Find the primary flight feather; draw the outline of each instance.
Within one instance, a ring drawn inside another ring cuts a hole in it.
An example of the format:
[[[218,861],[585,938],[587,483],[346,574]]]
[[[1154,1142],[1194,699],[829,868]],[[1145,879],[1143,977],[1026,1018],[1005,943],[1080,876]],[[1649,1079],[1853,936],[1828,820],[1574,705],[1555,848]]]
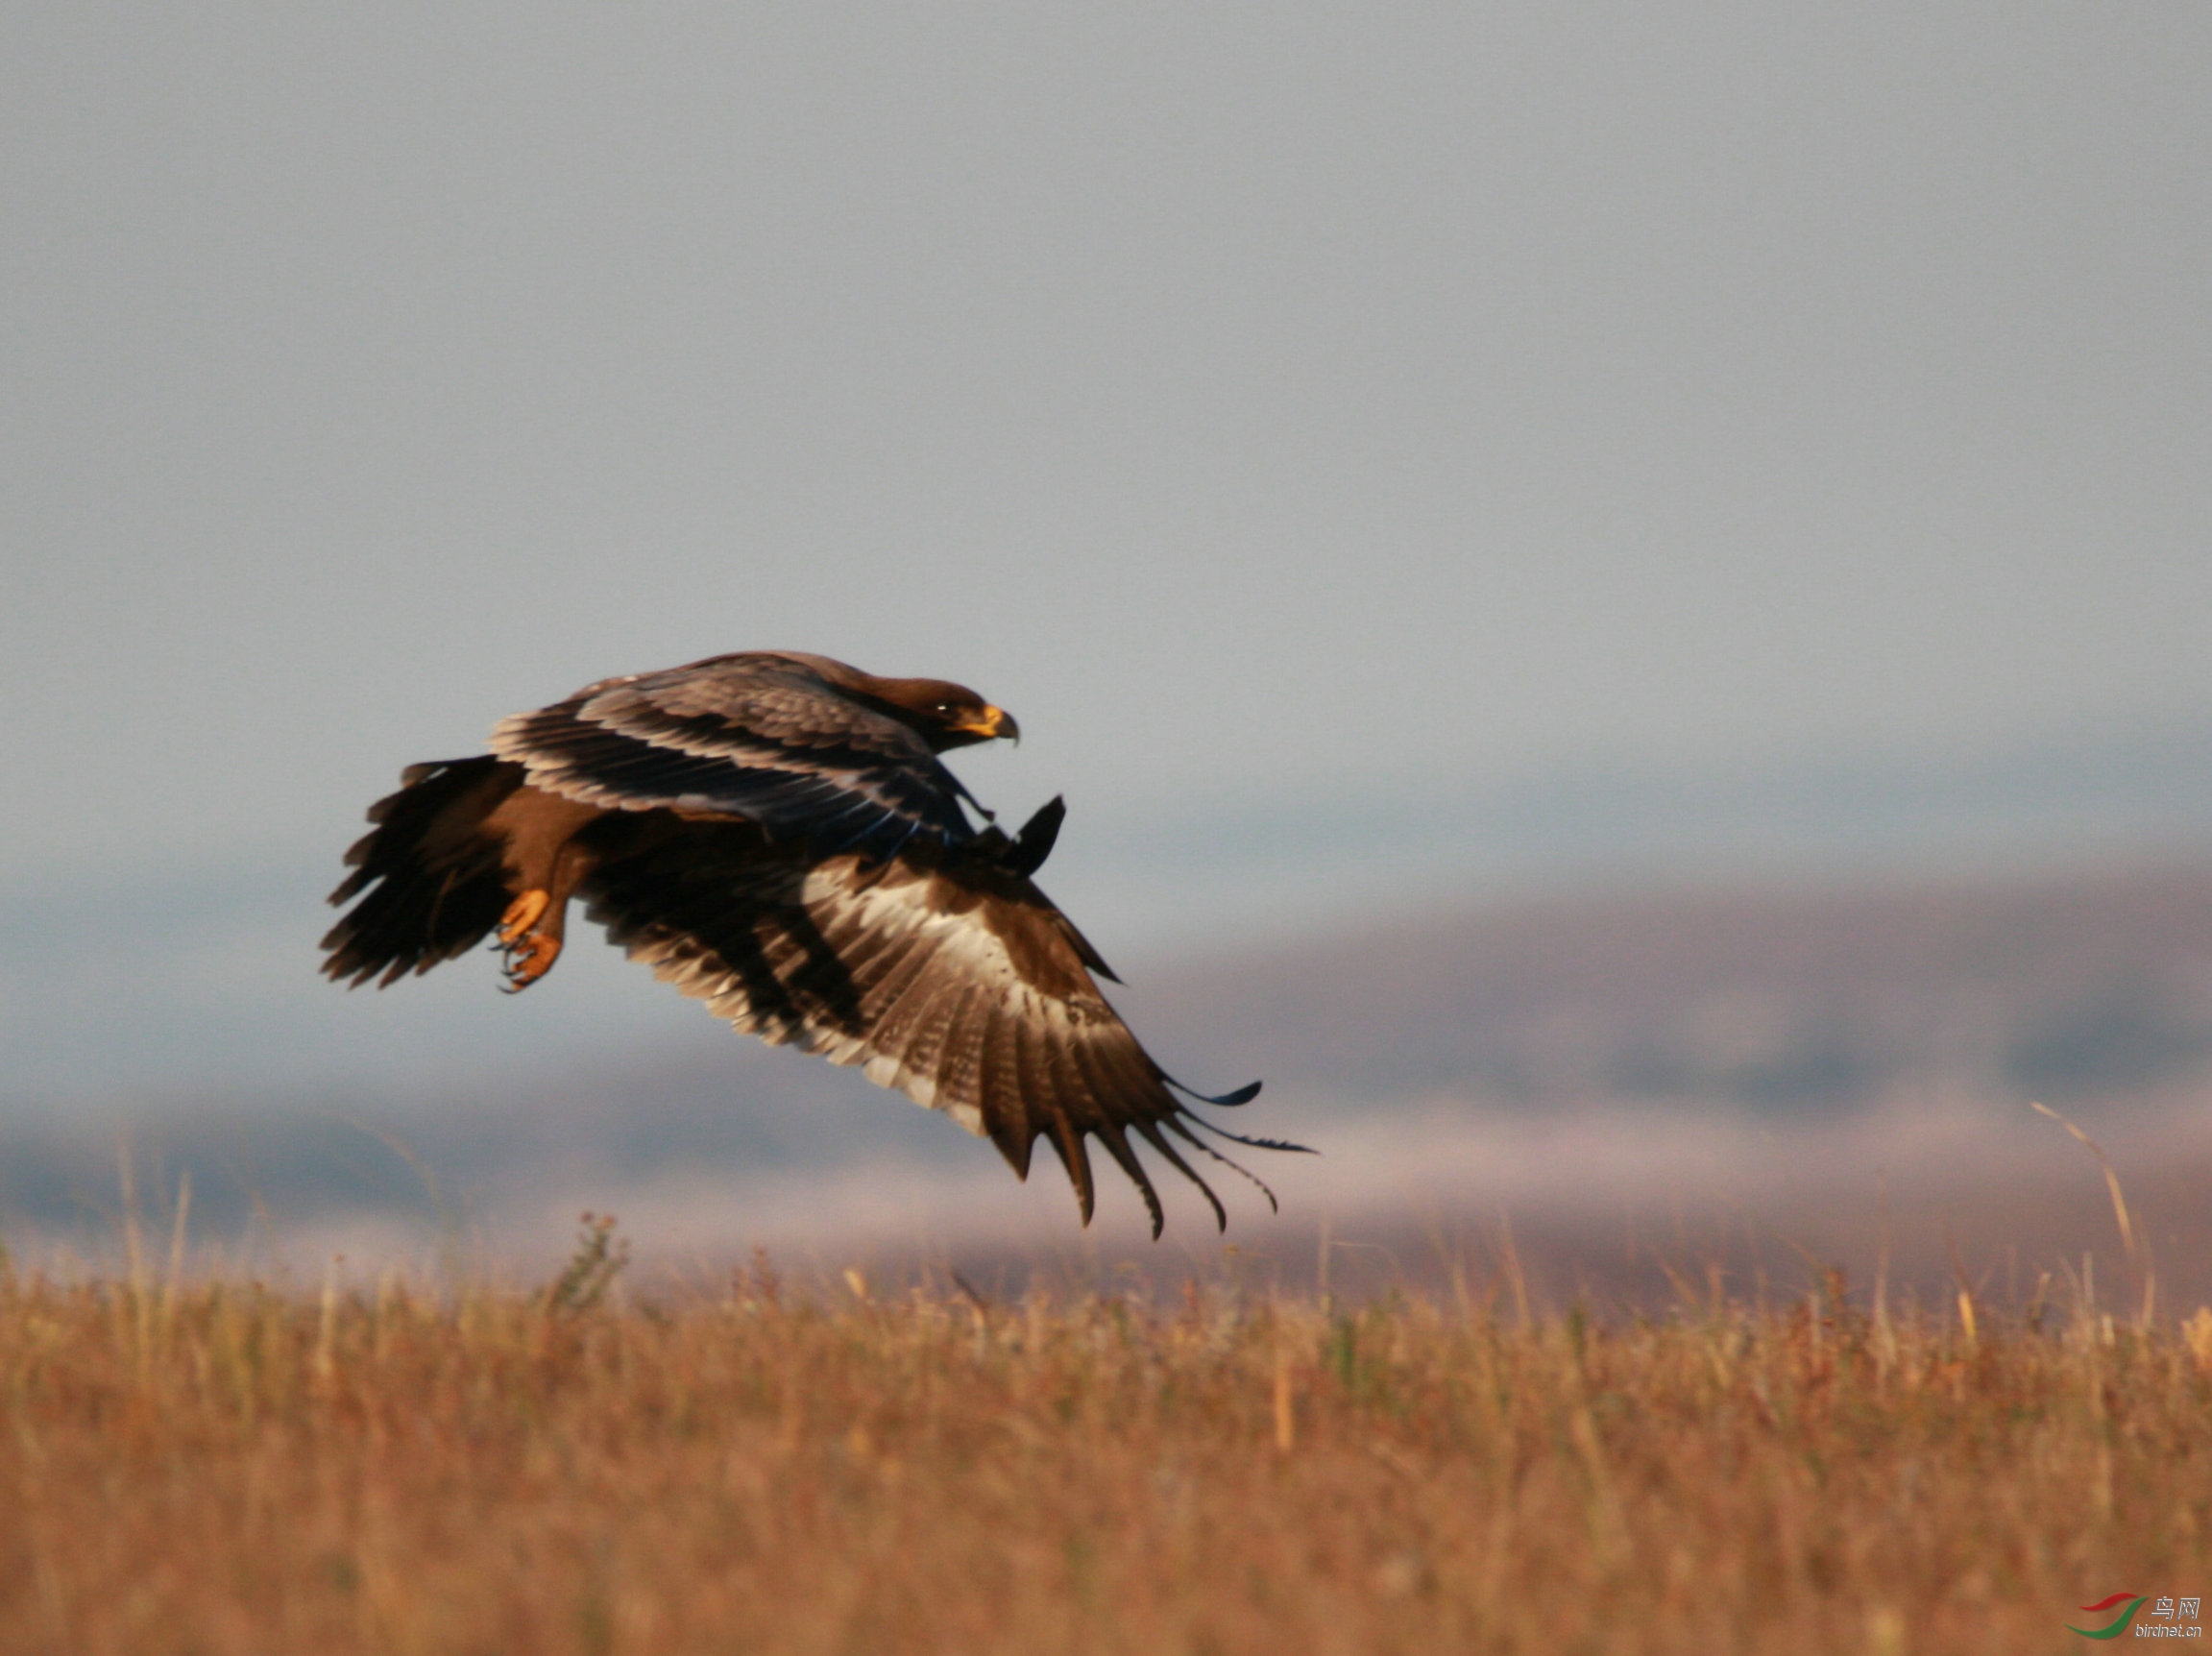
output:
[[[758,650],[596,683],[549,707],[500,721],[485,756],[409,767],[400,791],[370,808],[373,829],[346,856],[352,871],[330,900],[352,905],[324,939],[326,974],[350,986],[425,971],[497,934],[511,989],[536,983],[559,957],[571,898],[633,958],[739,1029],[844,1063],[991,1138],[1023,1179],[1039,1135],[1060,1156],[1087,1225],[1095,1196],[1085,1141],[1095,1138],[1140,1189],[1157,1236],[1161,1204],[1129,1138],[1131,1132],[1197,1185],[1224,1225],[1224,1207],[1175,1142],[1225,1161],[1192,1129],[1263,1148],[1300,1148],[1224,1132],[1195,1115],[1100,991],[1092,974],[1114,977],[1095,950],[1031,879],[1050,852],[1065,811],[1056,797],[1013,836],[972,824],[963,806],[976,803],[937,755],[1019,731],[1013,718],[965,687],[936,679],[881,678],[819,655]],[[1258,1093],[1258,1083],[1232,1093],[1198,1102],[1238,1106]]]

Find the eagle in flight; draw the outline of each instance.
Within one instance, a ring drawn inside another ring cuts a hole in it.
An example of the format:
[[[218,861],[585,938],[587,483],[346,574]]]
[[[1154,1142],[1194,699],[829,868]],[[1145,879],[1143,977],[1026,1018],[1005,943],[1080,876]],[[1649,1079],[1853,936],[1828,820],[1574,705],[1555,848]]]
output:
[[[1228,1132],[1196,1115],[1175,1093],[1207,1105],[1244,1105],[1259,1084],[1211,1099],[1180,1087],[1151,1059],[1098,988],[1093,974],[1118,981],[1089,942],[1033,883],[1065,816],[1057,796],[1014,835],[972,825],[962,802],[991,818],[938,758],[949,749],[1019,734],[1014,718],[963,686],[934,679],[878,677],[816,654],[756,650],[595,683],[554,705],[498,723],[489,755],[412,766],[367,816],[375,828],[346,854],[351,872],[329,901],[352,904],[324,939],[326,974],[350,986],[424,972],[496,935],[510,991],[535,984],[560,957],[571,898],[634,959],[740,1030],[849,1065],[992,1140],[1022,1179],[1041,1134],[1061,1157],[1087,1226],[1095,1196],[1085,1139],[1094,1136],[1143,1193],[1155,1238],[1163,1226],[1159,1198],[1127,1137],[1131,1131],[1196,1184],[1225,1228],[1223,1204],[1169,1136],[1266,1185],[1199,1138],[1193,1127],[1259,1149],[1303,1148]]]

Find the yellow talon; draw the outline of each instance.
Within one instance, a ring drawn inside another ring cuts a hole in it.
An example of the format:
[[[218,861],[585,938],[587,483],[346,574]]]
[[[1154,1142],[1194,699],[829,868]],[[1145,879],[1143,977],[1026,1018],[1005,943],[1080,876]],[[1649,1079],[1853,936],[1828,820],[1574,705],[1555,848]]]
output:
[[[513,900],[502,914],[498,937],[503,946],[514,948],[544,914],[549,903],[549,892],[542,889],[534,889],[523,891]]]
[[[562,951],[560,937],[542,935],[532,930],[548,911],[551,894],[544,889],[531,889],[515,897],[503,913],[498,936],[500,946],[507,956],[503,968],[510,992],[528,986],[548,971]]]
[[[532,934],[513,947],[504,970],[509,990],[520,990],[541,978],[551,968],[562,949],[560,938]]]

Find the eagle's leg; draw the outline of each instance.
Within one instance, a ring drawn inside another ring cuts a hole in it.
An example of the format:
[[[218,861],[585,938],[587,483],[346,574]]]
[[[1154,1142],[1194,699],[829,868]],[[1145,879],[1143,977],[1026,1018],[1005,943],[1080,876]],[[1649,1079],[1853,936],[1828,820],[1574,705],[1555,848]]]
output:
[[[487,818],[487,828],[501,837],[507,890],[514,895],[501,916],[498,938],[504,957],[503,971],[510,993],[523,989],[545,976],[561,954],[568,902],[594,859],[574,838],[580,829],[603,814],[598,808],[575,804],[525,784]]]
[[[505,958],[502,968],[510,993],[521,990],[544,976],[551,967],[561,952],[565,903],[554,911],[552,926],[542,931],[536,929],[552,904],[551,893],[543,888],[530,888],[515,898],[503,913],[498,938]]]

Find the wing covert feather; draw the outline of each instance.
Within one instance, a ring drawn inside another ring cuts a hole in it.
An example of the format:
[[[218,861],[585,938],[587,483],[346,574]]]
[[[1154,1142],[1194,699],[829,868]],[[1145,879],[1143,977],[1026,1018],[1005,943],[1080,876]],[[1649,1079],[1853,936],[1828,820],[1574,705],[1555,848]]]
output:
[[[601,681],[552,706],[501,720],[491,736],[495,754],[523,767],[532,785],[582,803],[633,812],[665,809],[741,817],[774,839],[803,840],[822,855],[854,849],[879,859],[894,855],[917,833],[951,846],[975,835],[960,805],[966,791],[912,727],[846,693],[807,657],[755,652],[705,660],[664,671]]]

